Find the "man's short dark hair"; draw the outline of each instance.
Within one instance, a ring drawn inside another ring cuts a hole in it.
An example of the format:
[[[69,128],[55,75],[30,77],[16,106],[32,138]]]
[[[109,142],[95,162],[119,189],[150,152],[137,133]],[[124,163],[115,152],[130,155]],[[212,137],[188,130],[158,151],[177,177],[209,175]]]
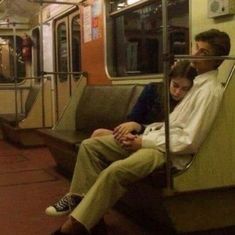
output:
[[[230,39],[229,35],[225,32],[220,31],[216,29],[211,29],[207,31],[205,31],[200,33],[195,36],[195,41],[201,41],[208,42],[212,47],[214,51],[214,55],[217,56],[219,56],[228,55],[230,51]]]

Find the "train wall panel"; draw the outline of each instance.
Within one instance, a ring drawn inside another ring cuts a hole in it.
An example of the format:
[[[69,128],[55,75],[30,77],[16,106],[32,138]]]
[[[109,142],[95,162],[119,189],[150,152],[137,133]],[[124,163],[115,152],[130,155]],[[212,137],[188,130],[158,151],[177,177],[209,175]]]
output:
[[[83,26],[82,29],[82,70],[88,72],[88,84],[110,84],[111,82],[107,77],[105,72],[104,43],[105,40],[104,35],[104,25],[103,21],[104,17],[103,6],[103,0],[98,1],[88,1],[90,4],[84,7],[81,7],[81,21]],[[87,30],[89,30],[89,27],[91,27],[91,34],[89,37]],[[89,18],[89,13],[92,19],[86,19]]]

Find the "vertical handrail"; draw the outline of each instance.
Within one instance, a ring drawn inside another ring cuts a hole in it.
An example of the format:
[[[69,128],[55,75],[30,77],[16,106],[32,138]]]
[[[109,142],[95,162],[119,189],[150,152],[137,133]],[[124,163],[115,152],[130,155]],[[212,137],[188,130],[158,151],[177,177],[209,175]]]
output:
[[[15,115],[16,125],[18,125],[18,103],[17,98],[18,92],[17,75],[17,66],[16,49],[16,25],[17,24],[13,23],[13,28],[12,26],[13,32],[13,56],[14,72],[14,79],[15,93],[14,91],[15,97]]]
[[[165,145],[166,165],[166,178],[167,186],[166,190],[171,191],[173,187],[172,177],[171,172],[171,167],[170,146],[170,141],[169,120],[169,78],[168,74],[169,66],[169,54],[168,33],[168,8],[167,10],[168,1],[166,0],[162,0],[162,19],[163,39],[163,64],[164,84],[164,97],[165,117]]]
[[[40,1],[40,79],[42,91],[42,126],[45,127],[45,105],[44,88],[44,71],[43,50],[43,1]]]

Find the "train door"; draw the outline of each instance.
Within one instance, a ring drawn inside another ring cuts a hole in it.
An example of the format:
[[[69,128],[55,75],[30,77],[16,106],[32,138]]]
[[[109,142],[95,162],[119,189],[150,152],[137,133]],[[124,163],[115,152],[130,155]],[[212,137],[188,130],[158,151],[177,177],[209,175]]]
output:
[[[60,19],[55,21],[55,53],[56,63],[55,70],[56,74],[55,79],[56,103],[56,119],[60,116],[64,109],[72,93],[79,75],[74,75],[73,72],[79,72],[81,69],[80,63],[81,59],[80,46],[80,22],[79,24],[80,17],[77,11],[73,13],[68,15],[67,15]]]

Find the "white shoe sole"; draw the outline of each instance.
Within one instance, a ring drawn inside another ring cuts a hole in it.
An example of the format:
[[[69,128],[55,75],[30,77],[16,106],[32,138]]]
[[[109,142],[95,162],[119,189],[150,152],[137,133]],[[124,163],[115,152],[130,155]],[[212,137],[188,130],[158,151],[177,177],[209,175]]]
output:
[[[71,211],[59,212],[56,211],[54,207],[51,206],[49,207],[45,210],[45,214],[49,216],[59,217],[60,216],[68,215]]]

